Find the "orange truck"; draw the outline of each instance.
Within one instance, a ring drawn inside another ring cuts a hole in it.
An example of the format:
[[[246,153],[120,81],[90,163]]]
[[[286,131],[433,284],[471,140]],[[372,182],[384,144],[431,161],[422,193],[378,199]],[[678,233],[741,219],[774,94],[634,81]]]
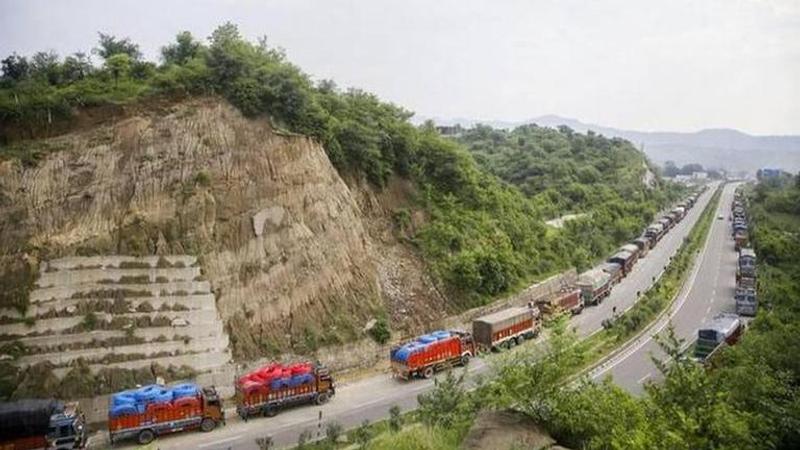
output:
[[[396,346],[390,350],[390,359],[393,372],[398,378],[407,379],[415,377],[430,378],[437,371],[456,365],[467,365],[471,357],[475,355],[475,345],[471,333],[462,331],[447,331],[441,330],[424,335],[402,345]]]
[[[584,308],[584,303],[580,289],[565,289],[553,296],[537,300],[536,304],[539,309],[545,316],[552,317],[567,311],[573,315],[580,314]]]
[[[262,415],[268,417],[273,417],[282,409],[302,404],[316,404],[320,405],[328,402],[335,394],[335,388],[334,381],[328,369],[322,365],[305,362],[289,365],[284,365],[273,363],[240,377],[237,381],[235,387],[236,408],[239,416],[244,420],[256,415]]]
[[[512,307],[475,319],[472,324],[474,340],[478,349],[482,351],[489,351],[501,348],[510,348],[521,343],[527,339],[534,339],[540,332],[540,313],[537,307],[529,305],[525,307]]]
[[[112,444],[124,440],[134,440],[142,445],[148,444],[160,435],[190,430],[212,431],[220,424],[224,424],[224,414],[219,396],[213,387],[200,388],[191,382],[174,386],[150,385],[141,388],[122,392],[112,395],[110,402],[108,424],[109,433]]]

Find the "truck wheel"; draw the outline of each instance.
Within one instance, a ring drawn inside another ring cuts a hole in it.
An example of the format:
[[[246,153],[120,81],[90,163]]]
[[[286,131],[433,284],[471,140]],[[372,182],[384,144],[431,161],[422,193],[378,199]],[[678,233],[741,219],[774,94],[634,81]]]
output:
[[[519,345],[523,344],[525,340],[525,338],[523,335],[519,335],[516,339],[516,344]]]
[[[321,393],[316,397],[315,402],[317,405],[321,405],[327,403],[329,400],[329,395],[326,393]]]
[[[273,417],[277,415],[278,413],[278,408],[274,406],[265,406],[263,410],[262,411],[263,416],[266,417]]]
[[[510,349],[516,346],[516,340],[513,338],[512,338],[508,340],[507,343],[508,348]]]
[[[204,432],[209,432],[213,430],[216,426],[216,421],[210,418],[204,418],[201,423],[200,429]]]
[[[422,372],[422,377],[426,379],[428,379],[432,377],[434,373],[433,367],[426,367]]]
[[[147,429],[140,431],[137,437],[137,442],[141,445],[146,445],[150,443],[155,439],[155,435],[152,430]]]
[[[460,364],[463,366],[467,366],[469,364],[470,360],[470,355],[468,354],[463,354],[460,360]]]

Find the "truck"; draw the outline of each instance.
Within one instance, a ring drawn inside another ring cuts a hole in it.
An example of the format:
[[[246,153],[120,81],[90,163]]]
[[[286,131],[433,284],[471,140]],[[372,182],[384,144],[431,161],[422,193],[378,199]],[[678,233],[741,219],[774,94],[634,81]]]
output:
[[[645,236],[652,239],[651,248],[655,246],[655,243],[659,241],[663,236],[665,234],[666,230],[663,223],[659,221],[657,221],[648,226],[645,231]]]
[[[736,288],[734,297],[736,313],[743,316],[755,316],[757,311],[757,295],[754,287],[746,287],[742,286]]]
[[[626,250],[620,250],[615,254],[610,257],[607,261],[609,263],[615,263],[620,265],[622,269],[622,278],[629,274],[638,258],[637,259],[637,254],[632,253]]]
[[[235,398],[237,414],[246,422],[251,416],[262,415],[266,417],[274,417],[280,410],[293,406],[305,404],[314,404],[321,405],[326,403],[335,396],[335,384],[330,372],[324,365],[307,362],[285,365],[273,363],[239,377],[235,384]]]
[[[581,296],[582,300],[585,305],[597,305],[601,303],[603,299],[610,295],[612,286],[612,280],[611,275],[600,268],[595,268],[581,274],[578,278],[577,285],[581,292]]]
[[[667,232],[672,228],[673,224],[672,219],[668,216],[664,216],[657,221],[662,224],[664,231],[665,234]]]
[[[178,432],[198,429],[204,432],[210,432],[225,421],[221,401],[214,387],[200,387],[193,383],[184,383],[170,386],[152,384],[136,389],[119,392],[110,397],[108,424],[109,435],[112,444],[125,440],[134,440],[141,445],[147,445],[158,436]]]
[[[645,237],[640,237],[632,241],[632,242],[638,249],[640,257],[645,257],[648,252],[649,252],[651,243],[652,242],[649,238]]]
[[[540,310],[530,303],[527,307],[511,307],[473,320],[472,327],[472,333],[478,351],[489,351],[501,348],[510,348],[521,343],[527,339],[532,339],[539,335],[540,327]]]
[[[580,314],[584,308],[584,304],[580,289],[564,288],[556,294],[541,298],[535,302],[542,314],[550,318],[557,316],[563,313],[568,312],[572,315]]]
[[[737,252],[742,248],[747,245],[748,239],[748,235],[746,231],[737,230],[734,234],[734,247]]]
[[[752,248],[741,248],[739,252],[737,268],[737,280],[743,277],[752,278],[756,278],[756,254]]]
[[[611,284],[612,286],[617,283],[621,280],[623,276],[623,272],[622,267],[620,264],[613,262],[606,262],[600,266],[602,270],[609,274],[611,278]]]
[[[727,345],[733,345],[738,342],[741,335],[744,331],[744,322],[735,314],[722,313],[714,317],[708,326],[698,330],[698,337],[695,346],[694,357],[703,362],[707,362],[717,351]]]
[[[476,350],[474,341],[471,333],[458,330],[439,330],[394,347],[390,351],[390,360],[393,373],[396,377],[406,380],[416,377],[431,378],[435,372],[457,365],[466,366],[474,355]]]
[[[78,406],[77,402],[65,403],[61,401],[52,399],[26,399],[12,402],[0,403],[0,449],[9,450],[55,449],[59,450],[80,449],[85,448],[87,440],[85,418]]]

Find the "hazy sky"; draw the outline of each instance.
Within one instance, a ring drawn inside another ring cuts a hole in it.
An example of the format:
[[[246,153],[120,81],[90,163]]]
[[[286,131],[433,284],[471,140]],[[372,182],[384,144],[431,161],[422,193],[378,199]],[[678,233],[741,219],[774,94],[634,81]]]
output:
[[[710,127],[728,127],[759,134],[800,134],[800,0],[645,0],[411,1],[191,0],[81,1],[0,0],[0,56],[51,49],[63,54],[92,48],[98,30],[134,39],[149,58],[157,59],[158,49],[182,29],[206,38],[217,24],[232,20],[248,38],[267,35],[271,44],[285,48],[290,59],[316,78],[332,78],[341,86],[361,87],[425,116],[512,120],[521,120],[545,114],[556,114],[604,125],[643,130],[693,130]]]

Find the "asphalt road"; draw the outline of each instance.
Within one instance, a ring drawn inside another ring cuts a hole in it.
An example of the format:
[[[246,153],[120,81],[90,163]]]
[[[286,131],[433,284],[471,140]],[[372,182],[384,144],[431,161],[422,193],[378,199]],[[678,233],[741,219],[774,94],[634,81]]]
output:
[[[729,184],[724,187],[706,242],[694,264],[690,277],[679,294],[668,315],[666,315],[636,341],[620,351],[617,357],[613,358],[605,365],[596,369],[591,375],[595,380],[610,375],[615,383],[630,392],[636,394],[642,393],[645,384],[663,379],[660,373],[652,361],[653,357],[663,360],[665,355],[652,336],[666,332],[667,328],[671,323],[677,336],[685,340],[685,346],[690,345],[696,338],[697,330],[720,312],[735,312],[734,295],[737,258],[731,233],[731,223],[727,220],[736,184]],[[722,216],[724,220],[718,220],[717,216]]]
[[[358,426],[365,420],[372,422],[386,418],[390,407],[397,404],[403,412],[417,407],[417,395],[432,388],[434,380],[418,380],[404,382],[391,378],[389,374],[382,374],[337,387],[337,396],[325,406],[307,406],[283,411],[274,418],[254,418],[244,423],[228,411],[229,420],[227,426],[210,433],[191,432],[175,434],[159,438],[154,445],[160,449],[185,449],[190,448],[208,450],[241,449],[259,449],[255,440],[269,435],[278,447],[295,445],[300,434],[305,430],[310,430],[315,438],[324,436],[325,424],[335,420],[347,429]],[[644,292],[661,273],[684,239],[708,202],[714,190],[713,186],[702,195],[683,221],[674,227],[645,258],[640,259],[630,274],[616,286],[609,297],[599,306],[586,308],[582,314],[573,318],[572,323],[580,336],[587,336],[600,330],[602,320],[612,316],[612,308],[616,305],[618,313],[631,307],[635,302],[638,292]],[[484,360],[473,359],[468,369],[470,375],[488,372],[489,367]]]

